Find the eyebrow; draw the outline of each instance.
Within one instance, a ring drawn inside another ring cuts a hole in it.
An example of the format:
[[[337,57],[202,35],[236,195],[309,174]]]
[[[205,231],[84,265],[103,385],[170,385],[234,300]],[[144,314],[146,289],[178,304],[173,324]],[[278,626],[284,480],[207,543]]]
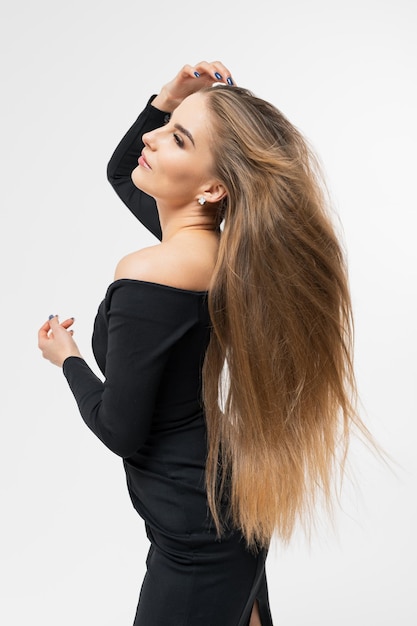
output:
[[[176,123],[175,125],[174,123],[174,127],[188,137],[192,143],[195,148],[195,143],[193,138],[190,132],[182,126],[180,124]]]

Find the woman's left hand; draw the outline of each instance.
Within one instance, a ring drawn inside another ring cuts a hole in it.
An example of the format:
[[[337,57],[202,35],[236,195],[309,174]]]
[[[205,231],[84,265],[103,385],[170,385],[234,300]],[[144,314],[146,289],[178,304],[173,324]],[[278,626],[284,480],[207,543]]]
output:
[[[63,363],[68,356],[76,356],[82,358],[76,343],[73,338],[73,330],[68,330],[74,322],[73,318],[68,319],[59,324],[58,316],[53,316],[41,327],[38,333],[38,346],[42,353],[43,357],[59,367],[62,367]]]

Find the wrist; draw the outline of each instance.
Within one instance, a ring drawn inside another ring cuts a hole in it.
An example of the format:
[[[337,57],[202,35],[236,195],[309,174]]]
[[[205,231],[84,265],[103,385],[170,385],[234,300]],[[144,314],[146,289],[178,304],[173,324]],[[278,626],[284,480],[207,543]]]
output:
[[[152,100],[151,105],[156,108],[163,112],[170,113],[180,104],[181,100],[176,99],[171,96],[167,88],[163,87],[158,95]]]
[[[83,359],[83,358],[78,348],[73,348],[75,349],[67,350],[62,353],[61,357],[60,358],[60,366],[62,367],[64,363],[67,358],[74,357]]]
[[[79,353],[75,353],[67,354],[64,359],[63,357],[60,367],[63,368],[64,368],[65,363],[70,359],[75,358],[79,359],[84,360],[81,354],[78,352]]]

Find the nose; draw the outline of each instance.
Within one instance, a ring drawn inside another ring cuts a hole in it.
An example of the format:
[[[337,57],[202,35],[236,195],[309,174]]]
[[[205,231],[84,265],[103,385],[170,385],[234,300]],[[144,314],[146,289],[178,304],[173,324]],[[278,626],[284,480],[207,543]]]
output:
[[[142,139],[143,142],[145,146],[151,149],[154,149],[156,142],[156,130],[153,130],[143,134]]]

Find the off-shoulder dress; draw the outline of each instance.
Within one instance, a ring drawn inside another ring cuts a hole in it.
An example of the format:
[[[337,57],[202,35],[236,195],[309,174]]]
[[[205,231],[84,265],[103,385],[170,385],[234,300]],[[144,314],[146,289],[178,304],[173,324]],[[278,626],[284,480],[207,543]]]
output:
[[[157,283],[122,278],[109,286],[96,316],[92,342],[95,357],[104,379],[99,379],[82,358],[70,357],[65,360],[63,370],[85,423],[106,446],[123,459],[129,493],[134,507],[144,521],[150,544],[146,574],[141,588],[134,626],[248,626],[253,603],[257,598],[263,626],[272,626],[265,572],[266,549],[254,554],[248,551],[239,530],[228,529],[219,541],[208,509],[204,480],[207,447],[205,419],[201,396],[201,375],[203,362],[210,335],[210,323],[206,292],[184,290]],[[166,114],[153,107],[151,100],[118,145],[108,165],[108,177],[116,192],[138,220],[159,239],[161,233],[155,201],[134,186],[130,177],[143,146],[141,135],[164,124]]]

